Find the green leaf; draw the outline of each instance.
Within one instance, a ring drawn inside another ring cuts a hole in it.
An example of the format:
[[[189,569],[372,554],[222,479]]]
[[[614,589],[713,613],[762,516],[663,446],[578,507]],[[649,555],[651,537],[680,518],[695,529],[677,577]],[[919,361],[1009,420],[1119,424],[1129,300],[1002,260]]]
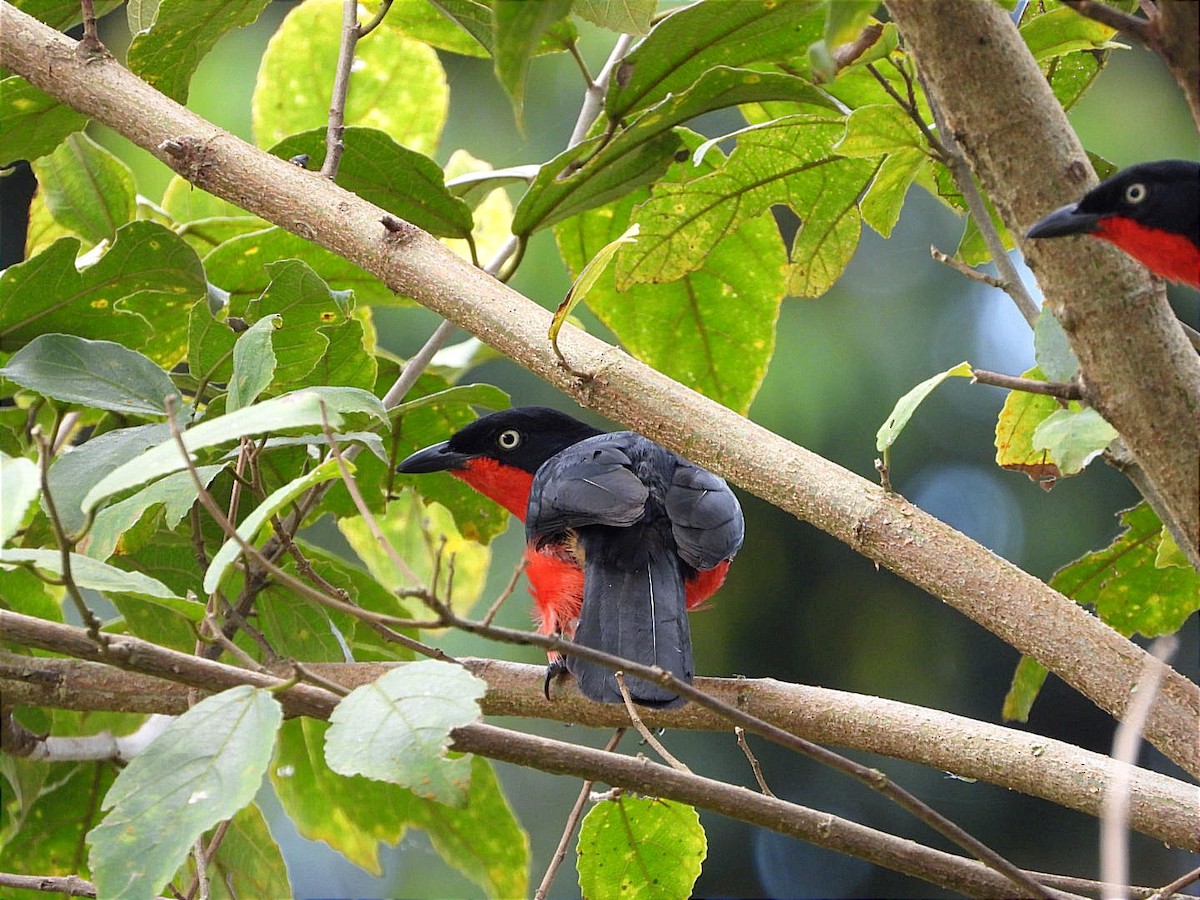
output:
[[[1162,568],[1172,566],[1187,568],[1191,565],[1186,556],[1180,548],[1169,530],[1164,527],[1155,556],[1155,567]]]
[[[150,508],[162,505],[164,509],[163,524],[173,530],[196,501],[198,493],[190,473],[179,472],[161,479],[143,490],[122,501],[112,504],[98,513],[87,538],[86,555],[96,560],[105,560],[113,555],[123,534],[131,529]],[[225,466],[206,466],[197,468],[197,476],[206,488]],[[97,481],[102,473],[96,473]]]
[[[82,132],[69,135],[51,154],[33,162],[33,167],[46,207],[56,222],[83,239],[90,245],[115,238],[118,228],[135,219],[137,211],[136,188],[132,170],[116,156]]]
[[[619,34],[644,35],[650,30],[651,22],[656,10],[657,4],[656,0],[575,0],[571,9],[572,13],[591,23]]]
[[[72,577],[78,586],[102,592],[131,594],[164,599],[181,599],[160,582],[136,572],[129,572],[79,554],[70,553],[70,565]],[[59,577],[64,575],[62,554],[57,550],[14,548],[2,548],[0,552],[0,567],[7,567],[19,564],[28,564]]]
[[[616,279],[625,260],[619,255],[616,274],[606,270],[587,297],[587,305],[633,355],[664,373],[735,410],[746,411],[757,392],[774,349],[775,325],[784,292],[783,271],[785,256],[779,233],[770,212],[763,212],[720,241],[703,259],[701,268],[670,284],[634,285],[620,291]],[[579,272],[587,261],[628,226],[631,210],[647,196],[644,190],[627,196],[616,204],[564,222],[554,229],[561,253],[571,272]],[[691,177],[691,166],[684,163],[680,177]],[[637,245],[625,248],[624,253],[639,249],[643,236]],[[753,266],[746,265],[746,259],[756,260]]]
[[[486,691],[486,683],[458,666],[434,660],[425,660],[394,669],[370,684],[356,689],[340,701],[330,717],[330,728],[326,737],[325,757],[332,770],[343,775],[360,775],[406,787],[417,795],[456,807],[463,807],[469,794],[471,765],[467,758],[446,756],[452,729],[475,722],[481,717],[478,702]]]
[[[285,388],[293,387],[310,372],[327,352],[329,341],[320,329],[344,323],[349,318],[350,304],[345,294],[334,291],[302,260],[284,260],[266,265],[270,282],[260,297],[250,302],[246,312],[247,318],[252,321],[275,315],[280,316],[281,324],[272,334],[271,342],[277,360],[272,383]]]
[[[471,759],[470,791],[466,805],[459,809],[421,799],[401,787],[356,776],[348,777],[333,773],[325,763],[322,749],[329,724],[305,718],[288,721],[281,731],[276,760],[269,773],[283,807],[304,838],[323,841],[358,866],[379,876],[382,871],[378,853],[379,844],[397,845],[409,826],[426,829],[435,849],[447,863],[484,888],[490,898],[527,897],[528,837],[521,829],[505,799],[490,763],[479,756]]]
[[[651,200],[638,209],[635,218],[643,227],[638,244],[618,260],[618,286],[647,281],[672,281],[704,264],[714,246],[748,220],[763,214],[774,204],[787,203],[803,221],[792,248],[789,292],[801,296],[817,296],[827,290],[841,273],[856,248],[860,230],[857,200],[878,167],[874,160],[841,158],[832,148],[844,132],[844,121],[836,116],[793,116],[738,133],[738,146],[723,166],[710,174],[684,182],[656,184]],[[694,154],[698,158],[713,145],[710,140]]]
[[[409,492],[389,501],[384,514],[379,520],[379,526],[391,545],[423,584],[427,584],[437,570],[439,578],[436,590],[446,592],[450,590],[452,577],[445,562],[453,556],[454,566],[452,586],[456,609],[469,609],[479,598],[485,585],[490,553],[487,547],[463,535],[448,510],[434,503],[424,505],[417,496]],[[360,516],[347,516],[338,520],[338,528],[372,576],[387,589],[394,591],[415,586],[394,565],[390,556],[378,544],[372,532]]]
[[[237,812],[232,819],[214,858],[210,860],[208,868],[212,900],[236,900],[240,898],[269,897],[285,900],[293,896],[288,889],[288,872],[278,844],[270,832],[262,812],[256,804],[252,802]],[[189,881],[195,868],[194,854],[188,857],[185,872]]]
[[[889,237],[898,219],[903,206],[908,188],[927,166],[928,158],[922,150],[908,149],[889,153],[877,171],[871,185],[859,204],[862,220],[884,237]]]
[[[79,24],[82,20],[80,4],[74,0],[13,0],[14,6],[57,30],[65,31],[72,26]],[[95,15],[99,18],[121,5],[122,0],[97,0],[94,5]]]
[[[470,207],[446,188],[442,169],[428,156],[403,147],[384,132],[370,128],[348,127],[343,134],[344,151],[339,167],[337,180],[339,185],[422,229],[435,235],[464,238],[471,233],[473,223]],[[325,127],[287,137],[268,152],[287,160],[300,153],[309,154],[312,169],[319,169],[325,158]]]
[[[40,478],[37,464],[31,460],[19,457],[14,458],[0,451],[0,495],[5,499],[0,509],[0,546],[4,545],[15,535],[22,524],[28,507],[35,501],[40,493]]]
[[[238,337],[233,349],[233,373],[229,386],[226,408],[229,413],[253,403],[272,381],[276,369],[277,359],[272,346],[272,338],[276,329],[281,326],[282,318],[279,314],[270,314],[263,317]]]
[[[89,834],[89,862],[100,895],[115,900],[130,900],[157,895],[177,869],[202,833],[248,804],[262,783],[283,711],[269,691],[240,686],[200,701],[177,719],[121,772],[102,803],[108,814]]]
[[[98,262],[80,272],[74,266],[80,242],[72,238],[60,239],[32,259],[9,267],[0,276],[0,351],[11,352],[46,332],[68,333],[81,338],[112,340],[142,351],[163,366],[173,366],[183,355],[188,306],[207,293],[203,267],[192,248],[163,226],[147,221],[133,221],[118,230],[115,243]],[[143,302],[147,311],[153,308],[156,333],[152,333],[147,319],[135,311]],[[167,324],[177,320],[178,334]]]
[[[0,168],[6,168],[19,159],[35,160],[54,150],[70,135],[86,127],[87,118],[16,75],[0,79]]]
[[[422,408],[452,404],[464,404],[474,406],[481,406],[490,410],[501,410],[511,407],[511,400],[508,394],[494,385],[483,383],[459,385],[425,395],[403,402],[389,411],[389,415],[394,419],[411,413]]]
[[[973,374],[971,367],[967,361],[963,362],[923,381],[913,388],[897,401],[891,413],[877,432],[876,451],[883,452],[891,448],[906,426],[918,407],[932,391],[950,377],[960,377],[971,378]]]
[[[851,42],[858,38],[859,34],[870,22],[872,15],[880,4],[880,0],[839,0],[839,2],[827,4],[825,26],[823,38],[826,44],[831,50],[843,44]]]
[[[297,387],[328,385],[355,387],[364,390],[372,390],[377,380],[377,364],[375,356],[366,349],[367,338],[362,320],[351,318],[338,325],[319,329],[328,342],[326,352],[318,361],[315,367],[299,380]]]
[[[126,63],[129,69],[163,93],[180,103],[186,103],[191,78],[201,61],[223,36],[233,30],[253,23],[271,0],[206,0],[202,4],[189,0],[159,0],[152,24],[147,31],[145,25],[134,35],[127,53]]]
[[[571,0],[543,0],[535,3],[510,3],[500,2],[492,4],[495,70],[497,78],[511,99],[518,124],[523,122],[525,83],[529,64],[543,35],[571,12]]]
[[[1048,669],[1032,657],[1022,656],[1015,670],[1009,690],[1003,702],[1002,715],[1005,721],[1027,722],[1029,713],[1036,698],[1049,673]]]
[[[494,34],[492,24],[492,13],[490,5],[486,0],[429,0],[429,4],[460,29],[461,36],[455,43],[465,47],[461,50],[454,46],[447,46],[443,49],[475,55],[487,56],[492,54],[494,47]],[[483,52],[471,52],[471,44]],[[435,46],[443,46],[433,41],[428,41]],[[414,33],[416,37],[425,40],[422,35]]]
[[[269,519],[283,509],[297,497],[313,486],[340,476],[338,461],[330,458],[307,473],[276,490],[242,520],[237,529],[237,533],[245,543],[253,543],[260,530],[269,525]],[[230,536],[211,560],[204,578],[204,590],[207,595],[215,592],[226,573],[242,552],[240,543]]]
[[[845,136],[834,145],[833,149],[843,156],[871,158],[903,150],[925,150],[926,141],[916,125],[905,111],[894,105],[868,105],[853,110],[847,118]]]
[[[1117,48],[1125,49],[1124,45],[1111,41],[1118,34],[1115,29],[1065,6],[1061,6],[1047,11],[1024,22],[1019,30],[1030,52],[1038,62],[1057,56],[1061,56],[1078,51],[1097,51]]]
[[[659,21],[651,31],[619,65],[606,98],[606,113],[610,120],[618,121],[634,111],[652,106],[666,97],[686,90],[716,63],[725,66],[738,66],[761,61],[789,62],[796,54],[796,34],[807,19],[823,15],[823,4],[810,0],[744,0],[736,3],[695,3],[677,10]]]
[[[233,376],[233,353],[238,336],[224,318],[214,315],[209,299],[201,299],[194,304],[189,312],[188,329],[188,355],[189,373],[199,382],[208,383],[212,382],[227,383]]]
[[[365,413],[381,420],[387,418],[378,399],[366,392],[350,388],[305,388],[218,417],[207,419],[182,433],[183,443],[191,454],[204,448],[237,441],[246,436],[290,429],[320,429],[325,421],[335,430],[343,421],[342,413]],[[86,494],[82,503],[85,512],[89,511],[105,498],[186,467],[175,439],[168,439],[110,472]]]
[[[1163,529],[1161,523],[1147,503],[1143,502],[1121,514],[1124,531],[1106,548],[1086,555],[1057,572],[1050,581],[1050,586],[1081,604],[1092,604],[1101,619],[1127,637],[1137,633],[1150,637],[1177,632],[1188,618],[1200,608],[1200,574],[1190,567],[1156,566],[1156,559]]]
[[[85,526],[87,518],[81,507],[84,496],[108,473],[151,447],[169,438],[169,427],[163,423],[118,429],[93,437],[67,454],[59,455],[52,464],[48,475],[49,489],[64,529],[69,534],[78,533]]]
[[[706,837],[695,808],[684,804],[647,797],[623,796],[595,805],[582,822],[577,847],[580,891],[590,900],[660,900],[690,897],[707,853]]]
[[[339,0],[309,0],[291,10],[269,42],[261,63],[252,100],[253,129],[258,146],[274,146],[290,135],[321,127],[327,122],[340,39],[343,3]],[[357,45],[344,123],[378,129],[412,150],[429,156],[437,146],[448,108],[448,91],[443,70],[432,47],[411,39],[392,28],[380,28]]]
[[[0,371],[0,375],[44,396],[68,403],[76,403],[129,415],[167,415],[167,397],[173,398],[176,411],[182,410],[182,397],[165,372],[147,357],[120,344],[79,338],[69,334],[42,334],[18,351]]]
[[[782,100],[837,111],[827,98],[808,83],[792,76],[719,66],[708,71],[690,88],[663,100],[613,137],[595,136],[544,165],[517,209],[513,223],[513,233],[528,233],[607,202],[657,178],[680,146],[680,140],[669,132],[672,127],[709,112],[755,101]]]
[[[1071,348],[1066,334],[1054,313],[1048,307],[1043,307],[1034,327],[1034,344],[1037,366],[1048,380],[1067,382],[1079,371],[1079,363]]]
[[[567,364],[557,344],[557,337],[562,326],[576,305],[587,296],[622,245],[636,243],[639,226],[634,223],[619,236],[607,244],[583,266],[564,299],[555,311],[548,334],[553,350],[561,362]]]
[[[236,309],[242,308],[247,300],[263,293],[271,282],[266,266],[275,261],[296,259],[304,262],[327,283],[343,290],[352,289],[359,304],[374,305],[397,305],[410,302],[399,300],[378,278],[339,256],[281,228],[274,227],[240,235],[221,244],[204,258],[204,267],[210,281],[232,294],[231,302]]]
[[[1079,410],[1058,409],[1045,418],[1034,430],[1031,440],[1034,450],[1046,450],[1056,462],[1064,475],[1075,475],[1084,468],[1118,436],[1118,432],[1102,418],[1098,412],[1090,407]]]

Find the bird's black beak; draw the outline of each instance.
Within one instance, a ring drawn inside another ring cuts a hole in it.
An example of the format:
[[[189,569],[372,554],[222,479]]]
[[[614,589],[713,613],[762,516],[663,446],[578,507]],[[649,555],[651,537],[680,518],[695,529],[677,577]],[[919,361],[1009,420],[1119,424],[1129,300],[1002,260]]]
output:
[[[464,469],[469,461],[474,458],[472,455],[452,450],[446,441],[423,449],[409,456],[397,466],[396,471],[401,474],[415,474]]]
[[[1035,223],[1026,233],[1026,238],[1050,238],[1080,234],[1087,234],[1096,230],[1101,217],[1097,214],[1079,212],[1076,203],[1059,209]]]

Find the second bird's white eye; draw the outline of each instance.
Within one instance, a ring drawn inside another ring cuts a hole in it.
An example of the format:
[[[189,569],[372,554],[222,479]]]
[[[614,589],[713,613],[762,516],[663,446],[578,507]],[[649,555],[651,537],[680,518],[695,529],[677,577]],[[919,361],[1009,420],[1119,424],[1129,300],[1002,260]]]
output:
[[[1147,190],[1144,184],[1140,183],[1135,183],[1128,186],[1125,191],[1125,200],[1132,204],[1137,204],[1143,201],[1147,195]]]
[[[504,450],[513,450],[521,443],[521,433],[515,429],[508,429],[503,431],[497,436],[496,441],[499,447]]]

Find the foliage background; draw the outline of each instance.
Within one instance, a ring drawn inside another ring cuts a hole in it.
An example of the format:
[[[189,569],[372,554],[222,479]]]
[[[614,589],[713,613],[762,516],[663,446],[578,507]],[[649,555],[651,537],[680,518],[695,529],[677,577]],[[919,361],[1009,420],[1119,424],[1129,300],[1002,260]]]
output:
[[[879,695],[995,722],[1018,653],[905,581],[875,567],[839,542],[757,499],[743,494],[748,540],[715,604],[691,619],[699,673],[767,677]],[[820,300],[784,300],[774,360],[750,413],[753,420],[871,479],[875,433],[897,398],[918,381],[965,358],[981,367],[1018,374],[1032,364],[1032,336],[1006,296],[969,281],[929,259],[928,244],[952,251],[962,226],[916,187],[890,240],[866,230],[858,254],[836,286]],[[1137,501],[1133,490],[1118,474],[1098,465],[1044,493],[1022,476],[994,467],[993,426],[1004,392],[953,378],[922,406],[893,455],[893,483],[906,497],[1031,573],[1047,579],[1059,566],[1108,543],[1117,531],[1116,513]],[[488,62],[441,53],[450,86],[450,116],[436,160],[461,147],[499,167],[550,158],[570,134],[582,91],[576,68],[562,55],[537,58],[531,70],[523,136]],[[696,891],[698,896],[936,896],[937,888],[768,832],[702,813],[710,850]],[[888,759],[881,768],[999,851],[1029,868],[1096,875],[1097,822],[1088,816],[982,783],[973,784]],[[1186,106],[1156,57],[1136,49],[1118,53],[1071,117],[1086,146],[1120,166],[1165,157],[1198,158],[1200,149]],[[282,843],[298,896],[480,896],[478,889],[444,865],[419,831],[384,853],[385,877],[379,882],[325,847],[286,833],[291,824],[279,813],[269,823]],[[249,99],[264,44],[293,3],[277,0],[255,25],[229,34],[205,60],[192,82],[190,107],[221,126],[249,138]],[[755,747],[775,793],[897,833],[929,841],[912,821],[873,793],[768,744]],[[546,866],[577,788],[575,783],[496,762],[507,796],[531,837],[535,878]],[[1029,729],[1106,754],[1113,722],[1093,705],[1052,677],[1033,709]],[[512,286],[553,308],[570,284],[546,230],[536,234]],[[745,760],[731,739],[720,734],[671,734],[671,747],[715,778],[745,780]],[[608,426],[512,363],[497,360],[476,370],[471,379],[498,384],[519,404],[550,404]],[[376,309],[380,345],[404,357],[419,348],[439,319],[424,309]],[[1134,883],[1162,884],[1190,864],[1188,858],[1134,834]],[[134,166],[140,193],[159,197],[170,173],[147,154],[95,124],[88,131]],[[519,554],[521,531],[513,527],[493,545],[493,567],[485,597],[499,592]],[[1200,678],[1200,641],[1194,619],[1184,630],[1174,666],[1191,679]],[[595,70],[607,54],[612,36],[583,26],[583,53]],[[123,12],[102,21],[102,38],[120,58],[128,41]],[[462,635],[447,635],[446,649],[453,654],[490,655],[498,649]],[[1185,322],[1200,324],[1196,292],[1172,287],[1172,299]],[[585,728],[524,722],[522,728],[579,742]],[[520,592],[501,614],[500,624],[526,626],[528,603]],[[736,114],[721,113],[700,125],[707,134],[725,133],[738,125]],[[569,868],[558,877],[552,896],[577,896]],[[1152,748],[1142,758],[1150,769],[1179,774]],[[311,536],[334,547],[341,537],[319,525]],[[536,663],[539,651],[505,648],[514,657]],[[589,330],[605,336],[604,328],[583,311]],[[608,735],[597,731],[586,740],[600,746]],[[268,814],[278,806],[261,796]]]

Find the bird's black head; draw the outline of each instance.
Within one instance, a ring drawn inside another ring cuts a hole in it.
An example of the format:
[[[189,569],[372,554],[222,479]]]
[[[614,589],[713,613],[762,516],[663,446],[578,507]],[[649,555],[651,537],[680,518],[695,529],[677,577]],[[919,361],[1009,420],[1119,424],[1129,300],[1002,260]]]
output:
[[[544,407],[519,407],[487,415],[469,424],[445,441],[417,452],[400,463],[396,470],[403,474],[410,474],[463,469],[473,459],[489,458],[532,474],[549,458],[580,440],[600,434],[599,430],[557,410]]]
[[[1077,234],[1088,234],[1102,230],[1104,220],[1119,217],[1131,220],[1145,227],[1183,235],[1200,245],[1200,164],[1183,160],[1165,160],[1136,165],[1120,171],[1088,192],[1078,203],[1061,208],[1038,222],[1026,233],[1029,238],[1049,238]]]

